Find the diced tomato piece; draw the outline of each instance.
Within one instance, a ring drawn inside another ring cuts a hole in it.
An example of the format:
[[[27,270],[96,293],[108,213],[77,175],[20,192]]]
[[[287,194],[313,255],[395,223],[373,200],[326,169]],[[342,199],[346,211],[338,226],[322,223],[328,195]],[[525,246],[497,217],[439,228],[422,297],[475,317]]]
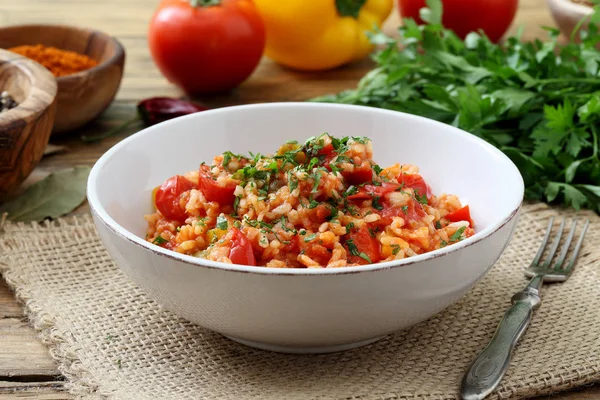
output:
[[[353,172],[342,172],[342,176],[346,179],[346,181],[352,185],[358,185],[372,181],[373,174],[371,166],[368,162],[363,162],[360,166],[355,166]]]
[[[473,222],[470,214],[470,210],[468,205],[465,206],[453,212],[446,215],[445,218],[449,220],[450,222],[467,221],[470,223],[470,227],[473,228]]]
[[[199,188],[202,192],[205,198],[210,202],[217,202],[222,205],[232,205],[235,199],[234,192],[237,185],[235,181],[228,182],[226,186],[219,185],[212,177],[210,171],[210,167],[206,165],[201,165],[199,172]]]
[[[394,192],[399,189],[401,185],[399,184],[388,182],[382,182],[381,186],[369,185],[365,185],[359,188],[359,192],[353,195],[348,196],[348,200],[365,200],[373,198],[375,196],[381,197],[388,193]]]
[[[413,221],[419,220],[426,216],[427,214],[421,204],[411,199],[410,199],[405,207],[387,206],[384,202],[384,208],[379,212],[382,217],[378,222],[378,225],[383,226],[387,226],[392,223],[393,218],[399,216],[403,218],[404,220]]]
[[[313,244],[312,242],[307,244],[305,248],[305,254],[313,260],[317,262],[321,266],[326,266],[331,258],[331,253],[325,246],[318,244]]]
[[[251,244],[247,237],[243,232],[233,226],[231,229],[231,248],[229,252],[229,259],[235,264],[243,265],[256,266],[256,262],[254,254],[252,248]]]
[[[331,154],[334,150],[334,148],[332,144],[328,144],[322,148],[316,153],[319,155],[327,155]]]
[[[367,227],[363,227],[356,231],[345,236],[345,246],[348,253],[348,262],[362,265],[380,262],[381,259],[379,242],[376,238],[372,236]],[[356,254],[361,254],[370,260],[371,262],[362,257]]]
[[[427,195],[426,196],[428,200],[431,196],[431,190],[424,180],[421,175],[417,174],[401,174],[398,176],[398,180],[405,188],[411,188],[416,191],[419,196]]]
[[[185,209],[181,204],[181,198],[182,194],[194,188],[194,185],[189,180],[182,176],[176,175],[167,180],[155,191],[154,198],[156,208],[166,217],[173,220],[184,222],[187,217]]]
[[[322,204],[320,204],[314,208],[310,210],[309,215],[309,219],[313,222],[320,224],[326,221],[326,220],[331,214],[331,212],[329,208]]]

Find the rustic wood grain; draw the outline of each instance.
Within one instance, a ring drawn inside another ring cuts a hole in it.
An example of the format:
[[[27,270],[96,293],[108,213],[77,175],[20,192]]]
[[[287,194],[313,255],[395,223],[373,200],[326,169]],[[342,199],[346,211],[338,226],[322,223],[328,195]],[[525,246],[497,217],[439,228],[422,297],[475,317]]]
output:
[[[52,144],[68,146],[66,151],[45,157],[28,181],[34,181],[50,172],[75,165],[91,165],[110,147],[140,128],[133,127],[114,137],[95,143],[84,143],[79,139],[82,134],[98,134],[115,127],[135,116],[135,103],[144,98],[158,96],[183,96],[182,92],[167,82],[154,66],[147,47],[146,36],[147,24],[159,0],[54,0],[49,8],[46,0],[0,0],[0,26],[27,23],[67,24],[90,27],[116,36],[126,49],[125,71],[122,84],[114,102],[98,119],[67,135],[51,138]],[[55,380],[56,368],[49,365],[50,359],[46,350],[35,337],[34,331],[25,326],[22,310],[4,284],[0,284],[0,321],[8,321],[0,324],[0,398],[55,399],[72,398],[64,393],[62,383]],[[229,93],[195,99],[213,108],[238,104],[279,101],[302,101],[317,96],[355,87],[356,83],[374,64],[369,60],[322,73],[301,73],[280,67],[267,59],[263,59],[253,75],[239,87]],[[516,19],[511,29],[512,33],[524,24],[523,40],[548,37],[542,26],[555,26],[545,0],[521,0]],[[543,400],[600,400],[600,385],[538,399]],[[395,11],[384,26],[384,32],[394,35],[400,20]],[[40,382],[15,382],[16,379],[36,376]],[[76,211],[87,212],[86,204]],[[4,332],[11,332],[9,340],[4,337]],[[10,358],[8,351],[20,356]],[[30,361],[24,366],[23,357]],[[23,368],[36,364],[34,368]]]
[[[57,103],[57,111],[53,129],[53,134],[59,134],[67,132],[82,126],[97,116],[109,106],[118,91],[123,73],[125,53],[122,45],[110,35],[91,29],[58,25],[33,25],[12,26],[0,28],[0,48],[8,49],[16,46],[40,44],[84,54],[100,63],[93,68],[70,75],[55,78],[58,86]]]
[[[49,138],[56,111],[56,98],[57,86],[49,72],[37,64],[28,59],[10,52],[0,49],[0,91],[7,90],[18,104],[15,108],[0,114],[0,199],[4,197],[20,184],[31,172],[41,159]]]

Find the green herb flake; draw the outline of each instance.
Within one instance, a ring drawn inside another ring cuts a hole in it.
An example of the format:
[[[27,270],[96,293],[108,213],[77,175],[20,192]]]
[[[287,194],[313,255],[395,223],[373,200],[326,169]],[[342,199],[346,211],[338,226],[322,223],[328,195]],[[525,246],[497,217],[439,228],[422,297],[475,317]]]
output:
[[[228,221],[226,217],[221,215],[222,216],[217,217],[216,225],[215,227],[220,230],[227,230],[228,228]]]
[[[369,263],[372,263],[371,259],[363,252],[361,252],[357,255],[360,257],[365,260]]]
[[[350,239],[346,241],[346,244],[351,255],[355,256],[359,256],[360,252],[359,252],[357,247],[354,242],[353,239]]]
[[[319,205],[320,203],[315,200],[311,200],[308,207],[309,209],[313,209]]]
[[[351,222],[347,224],[345,228],[346,228],[346,234],[348,234],[352,232],[350,231],[354,228],[355,224],[352,222]]]
[[[379,210],[383,210],[384,207],[383,206],[380,202],[380,196],[375,196],[372,201],[372,205],[375,209]]]
[[[315,233],[310,235],[309,235],[304,238],[304,242],[309,242],[313,240],[317,237],[317,234]]]
[[[409,214],[408,213],[408,207],[409,209],[408,205],[405,205],[401,207],[401,208],[405,215]]]
[[[438,229],[442,229],[442,226],[440,221],[439,220],[435,222],[435,228]]]
[[[161,236],[159,235],[154,239],[152,243],[159,245],[161,245],[169,242],[169,241],[165,239]]]
[[[454,234],[450,236],[450,242],[456,242],[460,240],[461,240],[462,235],[467,227],[463,226],[459,228],[458,228]]]
[[[395,255],[397,255],[398,254],[400,250],[400,246],[397,244],[392,244],[391,246],[392,250],[392,254]]]

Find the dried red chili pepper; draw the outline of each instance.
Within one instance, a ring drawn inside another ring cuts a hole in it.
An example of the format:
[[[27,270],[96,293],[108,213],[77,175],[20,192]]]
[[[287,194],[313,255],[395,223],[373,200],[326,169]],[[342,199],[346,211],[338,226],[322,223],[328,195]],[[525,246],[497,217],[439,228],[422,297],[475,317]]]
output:
[[[107,132],[97,135],[90,136],[88,135],[82,135],[82,140],[86,142],[95,142],[115,135],[123,131],[134,124],[141,124],[144,128],[167,120],[186,115],[207,110],[208,108],[188,101],[174,98],[164,97],[155,97],[142,100],[137,105],[137,112],[135,117],[116,128]]]

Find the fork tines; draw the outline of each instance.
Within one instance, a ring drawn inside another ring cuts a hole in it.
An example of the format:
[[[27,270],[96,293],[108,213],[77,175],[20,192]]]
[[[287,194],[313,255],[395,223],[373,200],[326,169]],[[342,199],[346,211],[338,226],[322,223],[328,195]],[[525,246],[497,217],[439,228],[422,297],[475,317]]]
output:
[[[534,259],[531,264],[530,268],[540,270],[552,270],[558,272],[569,273],[572,269],[575,263],[585,235],[589,225],[589,220],[586,220],[583,227],[572,254],[567,264],[563,266],[572,241],[576,231],[577,220],[573,219],[569,233],[563,244],[562,248],[553,266],[551,264],[558,249],[563,235],[566,219],[563,219],[554,238],[549,250],[545,261],[540,266],[540,261],[545,251],[551,234],[554,221],[554,217],[551,217],[541,245]]]

